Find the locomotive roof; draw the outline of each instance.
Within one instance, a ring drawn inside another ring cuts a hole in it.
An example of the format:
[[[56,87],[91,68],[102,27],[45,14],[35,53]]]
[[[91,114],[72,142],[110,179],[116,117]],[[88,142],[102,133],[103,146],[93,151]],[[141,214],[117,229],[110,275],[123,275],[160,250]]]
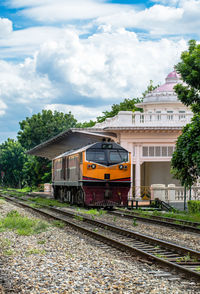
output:
[[[85,147],[74,150],[71,150],[64,153],[60,155],[53,159],[58,159],[63,157],[66,156],[72,155],[77,153],[82,152],[92,147],[97,148],[101,148],[102,142],[98,143],[94,143],[86,146]],[[123,148],[123,147],[116,143],[112,142],[112,144],[114,148],[110,149],[112,150],[114,149],[127,150]]]
[[[112,133],[107,133],[107,134],[99,132],[99,133],[85,131],[81,129],[69,129],[48,140],[36,146],[27,152],[27,154],[29,154],[50,159],[52,159],[65,152],[68,152],[76,149],[77,150],[84,147],[97,142],[101,142],[105,139],[108,139],[113,140],[116,135]]]

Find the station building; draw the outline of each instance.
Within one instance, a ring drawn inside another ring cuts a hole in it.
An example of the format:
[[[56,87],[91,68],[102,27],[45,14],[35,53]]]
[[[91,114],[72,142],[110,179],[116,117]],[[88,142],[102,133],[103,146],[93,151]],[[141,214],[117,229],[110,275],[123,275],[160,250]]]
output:
[[[180,76],[173,70],[166,78],[165,83],[146,95],[144,98],[142,103],[136,105],[141,108],[143,112],[120,111],[115,117],[106,119],[103,123],[97,123],[94,127],[90,129],[93,132],[102,132],[115,134],[116,138],[115,140],[122,146],[132,153],[132,179],[133,195],[140,197],[142,187],[149,187],[155,184],[161,184],[167,186],[171,185],[171,184],[180,186],[180,183],[175,179],[173,179],[170,173],[170,165],[172,154],[174,150],[176,141],[181,132],[182,128],[188,123],[189,123],[193,115],[190,109],[188,108],[179,101],[173,88],[177,83],[181,83]]]
[[[174,87],[177,83],[181,83],[180,76],[173,70],[166,78],[165,83],[146,95],[141,103],[136,104],[143,111],[121,111],[114,117],[106,119],[103,123],[97,123],[94,127],[85,129],[73,129],[67,130],[33,148],[28,153],[34,155],[51,159],[69,150],[76,149],[100,141],[104,139],[108,140],[110,139],[118,143],[127,150],[131,152],[131,159],[132,163],[131,174],[131,182],[132,186],[129,195],[130,198],[140,198],[149,188],[149,196],[161,199],[168,202],[177,201],[183,201],[184,193],[184,189],[176,179],[173,179],[170,173],[172,156],[178,136],[180,135],[184,126],[191,121],[193,115],[192,111],[180,102],[177,98]],[[192,199],[200,199],[200,187],[193,187]],[[189,192],[186,198],[191,199]]]

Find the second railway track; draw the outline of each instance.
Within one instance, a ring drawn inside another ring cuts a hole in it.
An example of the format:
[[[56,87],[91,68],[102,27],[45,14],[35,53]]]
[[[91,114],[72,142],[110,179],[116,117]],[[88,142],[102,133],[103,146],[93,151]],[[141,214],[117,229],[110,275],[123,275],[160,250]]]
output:
[[[200,223],[197,223],[183,220],[157,216],[147,216],[149,215],[142,216],[138,214],[140,213],[129,213],[125,212],[118,210],[120,211],[110,211],[109,214],[111,214],[115,216],[131,219],[135,218],[136,219],[143,222],[146,222],[154,224],[166,226],[182,230],[192,232],[199,234],[200,234]]]
[[[195,278],[200,280],[200,252],[183,247],[167,242],[138,233],[132,230],[127,230],[115,225],[102,221],[98,221],[73,212],[70,212],[60,208],[48,207],[38,209],[31,206],[16,199],[1,195],[6,199],[13,202],[18,205],[31,209],[44,215],[61,221],[70,226],[83,232],[83,233],[121,250],[128,252],[134,255],[139,255],[161,265],[172,269],[182,273],[188,278]]]

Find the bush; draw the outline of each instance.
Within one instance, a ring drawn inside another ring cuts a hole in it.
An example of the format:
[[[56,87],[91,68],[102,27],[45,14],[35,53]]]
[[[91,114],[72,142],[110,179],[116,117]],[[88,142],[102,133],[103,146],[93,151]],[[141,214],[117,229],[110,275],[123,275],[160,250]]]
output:
[[[191,200],[189,201],[188,202],[188,209],[189,213],[200,213],[200,201],[198,200]]]

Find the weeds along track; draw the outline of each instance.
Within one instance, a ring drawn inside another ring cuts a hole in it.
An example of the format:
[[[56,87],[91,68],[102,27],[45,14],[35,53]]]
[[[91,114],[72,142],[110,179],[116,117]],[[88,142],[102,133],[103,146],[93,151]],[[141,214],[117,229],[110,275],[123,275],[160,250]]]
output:
[[[128,252],[133,255],[139,255],[153,262],[184,274],[185,277],[190,278],[194,278],[200,281],[200,252],[196,251],[167,242],[147,236],[143,234],[137,233],[132,230],[127,230],[115,225],[112,225],[103,221],[98,221],[88,217],[72,212],[67,211],[63,208],[48,207],[40,208],[31,207],[31,206],[17,199],[2,195],[5,199],[23,207],[27,208],[51,218],[61,221],[67,225],[69,225],[87,235],[118,249],[122,251]]]
[[[156,216],[152,215],[152,216],[147,215],[147,214],[142,216],[138,213],[131,212],[129,213],[118,210],[116,211],[110,211],[107,213],[118,217],[120,217],[130,219],[134,219],[134,218],[140,221],[154,224],[166,226],[186,231],[193,232],[199,234],[200,234],[200,223],[192,222],[179,219],[169,218],[168,217]]]

